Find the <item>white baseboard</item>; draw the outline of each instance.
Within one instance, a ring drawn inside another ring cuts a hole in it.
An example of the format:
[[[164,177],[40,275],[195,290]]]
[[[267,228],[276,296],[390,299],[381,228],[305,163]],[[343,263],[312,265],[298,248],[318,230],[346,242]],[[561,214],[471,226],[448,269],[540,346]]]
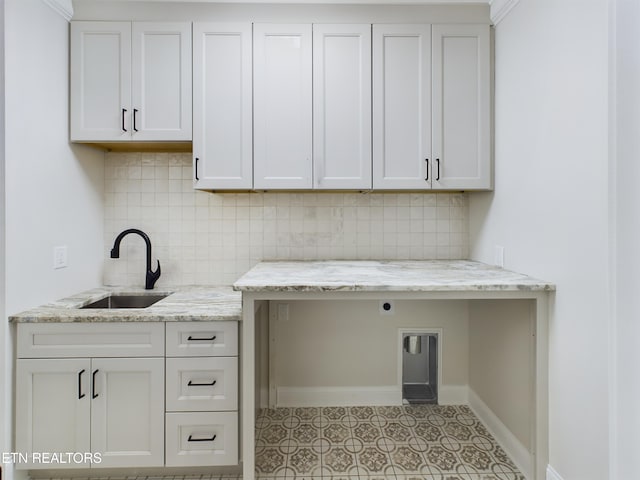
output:
[[[369,405],[399,405],[402,401],[401,394],[394,384],[393,386],[368,387],[277,387],[276,396],[276,405],[280,407],[309,406],[346,406]]]
[[[482,422],[522,473],[528,479],[533,479],[533,461],[531,453],[527,449],[513,434],[473,390],[469,387],[468,391],[469,405],[472,410]],[[556,480],[550,477],[547,471],[547,480]],[[557,480],[562,480],[559,476]]]
[[[469,388],[465,385],[441,385],[438,397],[438,404],[443,405],[467,405],[469,400],[468,394]]]
[[[546,478],[546,480],[563,480],[563,479],[555,470],[551,465],[547,465]]]

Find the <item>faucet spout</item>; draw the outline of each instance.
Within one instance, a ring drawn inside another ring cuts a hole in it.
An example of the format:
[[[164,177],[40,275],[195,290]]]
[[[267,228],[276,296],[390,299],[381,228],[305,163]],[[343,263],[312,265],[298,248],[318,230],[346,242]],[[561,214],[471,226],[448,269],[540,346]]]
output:
[[[146,245],[146,270],[145,289],[153,289],[156,281],[157,281],[161,274],[160,262],[157,259],[157,268],[154,272],[151,268],[151,243],[148,235],[139,229],[132,228],[123,231],[115,239],[113,248],[111,250],[110,254],[111,258],[119,258],[120,254],[120,243],[125,236],[132,233],[137,234],[142,237]]]

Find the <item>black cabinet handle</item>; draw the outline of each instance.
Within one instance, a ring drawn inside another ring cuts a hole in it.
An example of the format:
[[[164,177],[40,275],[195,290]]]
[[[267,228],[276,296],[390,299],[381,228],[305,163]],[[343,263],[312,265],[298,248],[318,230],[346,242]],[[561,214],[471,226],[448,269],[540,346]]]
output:
[[[199,180],[198,171],[198,165],[199,159],[197,156],[195,159],[195,180],[197,181]]]
[[[189,336],[187,340],[190,341],[212,341],[216,339],[216,338],[215,334],[214,336],[205,338],[200,338]]]
[[[136,115],[138,111],[138,109],[134,109],[133,112],[133,129],[136,133],[138,130],[136,127]]]
[[[127,132],[127,130],[125,127],[125,115],[128,109],[122,108],[122,130],[125,132]]]
[[[194,383],[194,382],[190,380],[187,385],[188,386],[211,386],[215,385],[217,381],[215,380],[209,383]]]
[[[426,176],[425,181],[429,181],[429,159],[427,158],[425,159],[426,165]]]
[[[98,397],[95,386],[96,375],[99,371],[97,368],[92,374],[92,399],[94,399]]]
[[[78,399],[81,399],[86,396],[84,395],[86,394],[82,393],[82,375],[85,371],[85,369],[82,369],[78,374]]]
[[[188,440],[188,442],[211,442],[215,440],[217,436],[217,435],[214,434],[211,438],[193,438],[193,436],[191,435],[189,435]]]
[[[440,179],[440,160],[438,159],[436,159],[437,172],[436,177],[436,181],[439,181]]]

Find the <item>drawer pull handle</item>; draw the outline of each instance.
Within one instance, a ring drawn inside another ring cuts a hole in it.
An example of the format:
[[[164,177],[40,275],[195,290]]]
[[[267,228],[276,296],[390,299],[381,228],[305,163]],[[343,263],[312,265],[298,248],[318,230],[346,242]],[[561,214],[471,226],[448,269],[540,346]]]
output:
[[[190,380],[187,385],[190,386],[211,386],[215,385],[217,381],[215,380],[209,383],[194,383],[194,382]]]
[[[78,374],[78,399],[81,399],[86,396],[84,395],[86,394],[82,393],[82,375],[85,371],[85,369],[82,369]]]
[[[94,399],[98,397],[98,393],[96,393],[96,384],[95,386],[96,375],[99,371],[99,369],[96,369],[92,374],[92,399]]]
[[[193,438],[193,436],[191,435],[189,435],[188,440],[188,442],[212,442],[216,439],[217,435],[214,434],[211,438]]]
[[[193,337],[190,335],[187,340],[190,341],[212,341],[216,339],[216,337],[214,334],[212,337],[208,337],[204,338]]]

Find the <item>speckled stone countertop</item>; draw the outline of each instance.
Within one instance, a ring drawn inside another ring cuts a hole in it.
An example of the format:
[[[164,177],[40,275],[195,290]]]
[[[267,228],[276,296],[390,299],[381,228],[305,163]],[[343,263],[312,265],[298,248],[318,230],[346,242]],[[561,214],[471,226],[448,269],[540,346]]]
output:
[[[242,319],[242,304],[241,293],[233,291],[230,286],[203,287],[198,286],[147,290],[140,288],[106,287],[89,290],[9,317],[9,321],[18,323],[25,322],[142,322],[146,321],[161,322],[184,321],[238,321]],[[171,293],[167,297],[146,308],[106,309],[82,309],[81,307],[104,298],[112,293],[117,294],[155,295]]]
[[[276,292],[351,291],[491,291],[554,291],[556,285],[520,274],[478,262],[463,260],[433,261],[271,261],[259,263],[239,279],[232,287],[236,290],[246,292]]]

